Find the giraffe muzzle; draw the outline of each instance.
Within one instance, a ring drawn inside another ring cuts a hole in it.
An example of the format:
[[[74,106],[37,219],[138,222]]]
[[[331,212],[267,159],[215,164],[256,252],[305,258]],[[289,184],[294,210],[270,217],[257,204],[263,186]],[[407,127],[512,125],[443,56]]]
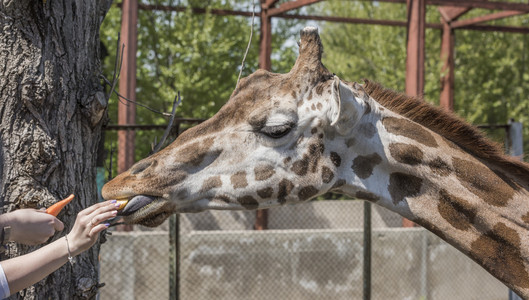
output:
[[[155,200],[153,197],[142,195],[138,195],[129,200],[124,208],[118,211],[118,216],[128,216],[132,214],[142,208],[150,204]]]

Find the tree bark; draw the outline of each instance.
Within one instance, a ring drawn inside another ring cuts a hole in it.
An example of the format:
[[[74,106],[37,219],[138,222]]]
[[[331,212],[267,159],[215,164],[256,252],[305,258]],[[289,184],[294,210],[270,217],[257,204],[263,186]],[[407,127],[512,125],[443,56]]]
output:
[[[57,234],[52,240],[65,235],[71,228],[79,211],[97,202],[96,175],[96,155],[103,121],[106,117],[106,97],[99,79],[100,69],[100,48],[99,33],[100,25],[111,4],[111,0],[87,1],[61,0],[0,0],[0,134],[2,145],[0,153],[0,204],[5,212],[20,208],[37,208],[46,207],[74,192],[76,197],[58,216],[65,224],[65,230]],[[99,243],[78,257],[75,265],[67,264],[37,284],[11,297],[15,299],[86,299],[93,298],[98,288],[99,270],[98,263]],[[10,244],[9,256],[16,256],[31,251],[36,248]]]

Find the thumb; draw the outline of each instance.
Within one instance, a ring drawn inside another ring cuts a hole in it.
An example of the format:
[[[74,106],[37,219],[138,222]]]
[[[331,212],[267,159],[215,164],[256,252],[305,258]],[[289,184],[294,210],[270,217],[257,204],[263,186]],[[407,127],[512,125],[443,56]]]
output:
[[[54,221],[53,225],[55,230],[58,231],[62,231],[64,228],[64,224],[59,219],[55,218],[54,217]]]

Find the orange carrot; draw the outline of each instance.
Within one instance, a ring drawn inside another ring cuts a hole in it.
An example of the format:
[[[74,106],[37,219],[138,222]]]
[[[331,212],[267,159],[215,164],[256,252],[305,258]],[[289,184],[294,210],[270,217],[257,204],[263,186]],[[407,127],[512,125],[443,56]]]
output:
[[[63,208],[72,200],[73,200],[74,196],[72,193],[71,195],[64,199],[52,205],[48,208],[46,209],[46,213],[50,214],[56,217]]]

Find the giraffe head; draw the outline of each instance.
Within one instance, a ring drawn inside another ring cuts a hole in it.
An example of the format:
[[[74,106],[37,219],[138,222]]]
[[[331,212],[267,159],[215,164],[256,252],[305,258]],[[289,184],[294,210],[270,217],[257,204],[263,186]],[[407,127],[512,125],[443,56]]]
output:
[[[186,131],[165,149],[140,161],[105,185],[102,192],[105,199],[129,199],[126,207],[120,212],[127,223],[137,223],[149,226],[157,226],[171,214],[177,212],[196,212],[208,209],[249,209],[266,208],[282,204],[307,200],[344,184],[337,175],[341,162],[339,151],[328,147],[326,141],[348,134],[361,113],[353,91],[325,68],[321,62],[322,45],[316,28],[305,28],[301,33],[299,56],[292,70],[286,74],[276,74],[260,70],[242,80],[225,105],[211,119]]]

